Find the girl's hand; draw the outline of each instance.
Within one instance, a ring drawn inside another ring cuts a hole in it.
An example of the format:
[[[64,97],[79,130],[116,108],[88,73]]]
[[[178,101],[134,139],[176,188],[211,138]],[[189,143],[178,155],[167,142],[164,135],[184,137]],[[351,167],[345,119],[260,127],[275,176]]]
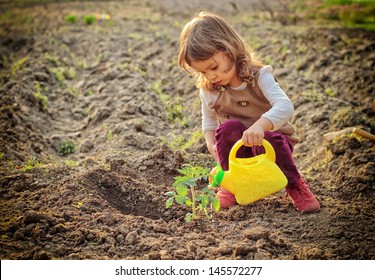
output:
[[[217,163],[221,162],[219,160],[219,157],[217,151],[216,144],[212,144],[214,145],[210,145],[208,148],[210,153],[214,158],[214,159]]]
[[[245,146],[258,146],[262,145],[263,140],[264,136],[264,132],[265,132],[262,126],[256,125],[255,124],[249,128],[243,133],[242,140]]]
[[[268,119],[263,117],[259,119],[243,133],[242,140],[245,146],[258,146],[262,145],[263,140],[265,132],[273,129],[273,123]]]

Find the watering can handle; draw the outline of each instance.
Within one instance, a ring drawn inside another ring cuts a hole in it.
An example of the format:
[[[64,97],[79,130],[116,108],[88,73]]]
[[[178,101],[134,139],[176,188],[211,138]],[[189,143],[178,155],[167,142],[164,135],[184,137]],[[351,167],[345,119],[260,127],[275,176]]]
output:
[[[272,161],[273,162],[275,162],[276,158],[275,152],[272,146],[267,140],[263,139],[263,141],[262,145],[264,146],[265,150],[266,157]],[[243,146],[243,142],[240,138],[240,140],[238,140],[232,148],[229,155],[229,161],[235,161],[237,152],[240,147]]]

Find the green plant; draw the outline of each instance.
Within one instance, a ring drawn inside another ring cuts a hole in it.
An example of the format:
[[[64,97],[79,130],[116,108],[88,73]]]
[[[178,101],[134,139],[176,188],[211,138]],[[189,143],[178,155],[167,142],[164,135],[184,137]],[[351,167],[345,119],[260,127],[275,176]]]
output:
[[[171,140],[168,141],[168,145],[173,151],[177,151],[186,150],[195,144],[199,143],[202,138],[204,138],[204,137],[203,133],[199,130],[200,131],[196,131],[190,135],[190,137],[185,136],[187,135],[178,135],[174,136]]]
[[[64,76],[69,80],[72,80],[76,78],[77,74],[76,70],[72,67],[68,67],[70,68],[64,68],[63,71]]]
[[[144,70],[140,67],[136,65],[136,66],[133,67],[133,70],[138,73],[142,75],[142,76],[146,75],[146,71]]]
[[[308,101],[317,104],[324,104],[324,95],[317,90],[316,89],[312,89],[301,93],[301,95],[305,97]]]
[[[186,117],[184,114],[185,107],[184,106],[181,99],[179,98],[174,102],[166,102],[165,107],[166,105],[167,117],[166,115],[167,120],[180,125],[182,127],[186,127],[188,122]]]
[[[337,95],[337,92],[336,92],[330,88],[326,88],[324,91],[324,93],[331,97],[333,97]]]
[[[110,129],[107,133],[107,140],[109,141],[113,139],[113,131],[111,130]]]
[[[186,144],[186,140],[184,136],[180,135],[176,136],[174,136],[174,138],[167,142],[167,144],[173,151],[177,151],[182,150],[184,145]]]
[[[163,81],[159,80],[154,82],[150,85],[149,89],[153,91],[158,95],[160,99],[163,103],[169,100],[169,95],[163,92],[162,86],[162,82]]]
[[[129,63],[128,62],[124,62],[124,63],[119,64],[117,68],[121,71],[126,70],[129,68]]]
[[[11,67],[10,70],[10,74],[12,78],[14,78],[19,70],[19,69],[23,68],[25,64],[29,61],[29,57],[26,56],[26,57],[21,58],[14,62]]]
[[[183,176],[178,176],[174,178],[175,182],[172,186],[176,189],[165,194],[169,197],[166,202],[166,208],[171,207],[175,202],[180,205],[185,205],[191,209],[191,212],[188,212],[185,217],[185,221],[189,223],[192,219],[196,220],[204,216],[209,219],[211,216],[209,210],[211,207],[217,212],[220,208],[220,201],[215,197],[215,193],[213,189],[210,185],[200,190],[196,189],[198,181],[207,181],[209,175],[210,169],[197,166],[194,166],[187,164],[177,171]]]
[[[84,15],[83,22],[88,25],[89,25],[93,24],[96,20],[96,16],[94,15],[86,15],[85,17]]]
[[[68,160],[68,159],[64,161],[65,164],[70,167],[75,167],[79,165],[79,162],[78,161]]]
[[[48,100],[47,96],[44,95],[42,91],[43,91],[42,86],[41,87],[40,83],[36,82],[34,86],[36,91],[33,94],[37,100],[38,100],[40,104],[42,109],[44,110],[47,106],[48,102]]]
[[[55,55],[50,54],[46,53],[44,56],[44,58],[50,63],[54,65],[52,66],[56,66],[60,65],[60,63],[59,58]]]
[[[63,84],[65,79],[64,72],[65,71],[61,68],[51,68],[50,70],[54,75],[57,81],[61,84]]]
[[[60,156],[65,156],[67,155],[75,152],[75,143],[73,141],[69,140],[62,140],[64,141],[60,142],[58,149],[58,151],[57,151]]]
[[[128,36],[129,39],[138,40],[142,39],[143,37],[141,34],[137,33],[130,33]]]
[[[73,15],[68,15],[65,17],[65,21],[69,23],[73,23],[72,24],[77,22],[77,16]]]
[[[40,160],[36,158],[32,158],[34,159],[29,159],[25,165],[23,166],[22,170],[25,172],[27,172],[33,169],[34,168],[39,167],[41,164]]]

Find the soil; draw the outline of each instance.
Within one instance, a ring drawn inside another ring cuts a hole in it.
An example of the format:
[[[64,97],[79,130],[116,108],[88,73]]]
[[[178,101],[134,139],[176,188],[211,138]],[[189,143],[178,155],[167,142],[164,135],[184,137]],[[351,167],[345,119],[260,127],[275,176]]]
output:
[[[332,259],[375,259],[375,153],[373,141],[350,133],[344,133],[327,140],[323,135],[350,127],[359,127],[374,134],[375,50],[375,32],[323,24],[274,9],[274,21],[257,1],[222,1],[201,5],[196,1],[143,1],[75,2],[19,5],[15,3],[1,3],[0,72],[0,167],[0,259]],[[172,190],[173,179],[184,162],[213,168],[214,164],[207,150],[200,129],[200,105],[197,90],[189,77],[177,65],[178,37],[182,27],[198,9],[207,9],[223,16],[249,41],[267,63],[274,67],[274,74],[295,105],[293,120],[301,139],[294,152],[297,165],[321,204],[321,211],[311,214],[299,214],[283,191],[245,206],[238,205],[212,214],[212,219],[185,223],[184,218],[188,208],[175,205],[167,209],[165,193]],[[105,13],[111,15],[111,20],[99,20],[90,25],[83,23],[82,17],[92,13]],[[75,152],[69,154],[69,143],[65,148],[59,145],[66,140],[74,141]],[[64,18],[68,15],[77,15],[77,23],[70,23]],[[48,97],[45,104],[42,96]]]

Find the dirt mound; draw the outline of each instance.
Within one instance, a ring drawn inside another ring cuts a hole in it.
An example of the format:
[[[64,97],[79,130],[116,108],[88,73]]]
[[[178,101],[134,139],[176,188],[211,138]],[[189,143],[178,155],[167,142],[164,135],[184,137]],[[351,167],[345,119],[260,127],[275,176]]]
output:
[[[189,163],[210,167],[214,164],[206,149],[200,129],[200,106],[197,91],[192,82],[176,65],[177,39],[183,25],[199,7],[199,1],[162,1],[147,1],[125,2],[116,1],[107,3],[62,3],[22,6],[1,4],[8,15],[0,28],[0,124],[0,196],[1,202],[0,253],[1,259],[374,259],[375,203],[375,185],[374,142],[348,132],[328,141],[322,135],[349,127],[360,127],[374,134],[374,97],[375,33],[370,31],[337,28],[321,28],[308,21],[286,26],[264,20],[258,0],[250,7],[243,1],[203,7],[225,15],[274,69],[274,74],[295,104],[294,122],[302,141],[295,147],[295,160],[322,205],[321,212],[309,215],[299,215],[283,191],[246,206],[237,206],[214,214],[212,220],[189,224],[184,221],[186,209],[180,205],[165,209],[166,192],[172,190],[173,180],[182,164]],[[111,14],[111,20],[99,20],[90,25],[82,21],[83,16],[103,12]],[[78,22],[68,22],[66,15],[75,15]]]

